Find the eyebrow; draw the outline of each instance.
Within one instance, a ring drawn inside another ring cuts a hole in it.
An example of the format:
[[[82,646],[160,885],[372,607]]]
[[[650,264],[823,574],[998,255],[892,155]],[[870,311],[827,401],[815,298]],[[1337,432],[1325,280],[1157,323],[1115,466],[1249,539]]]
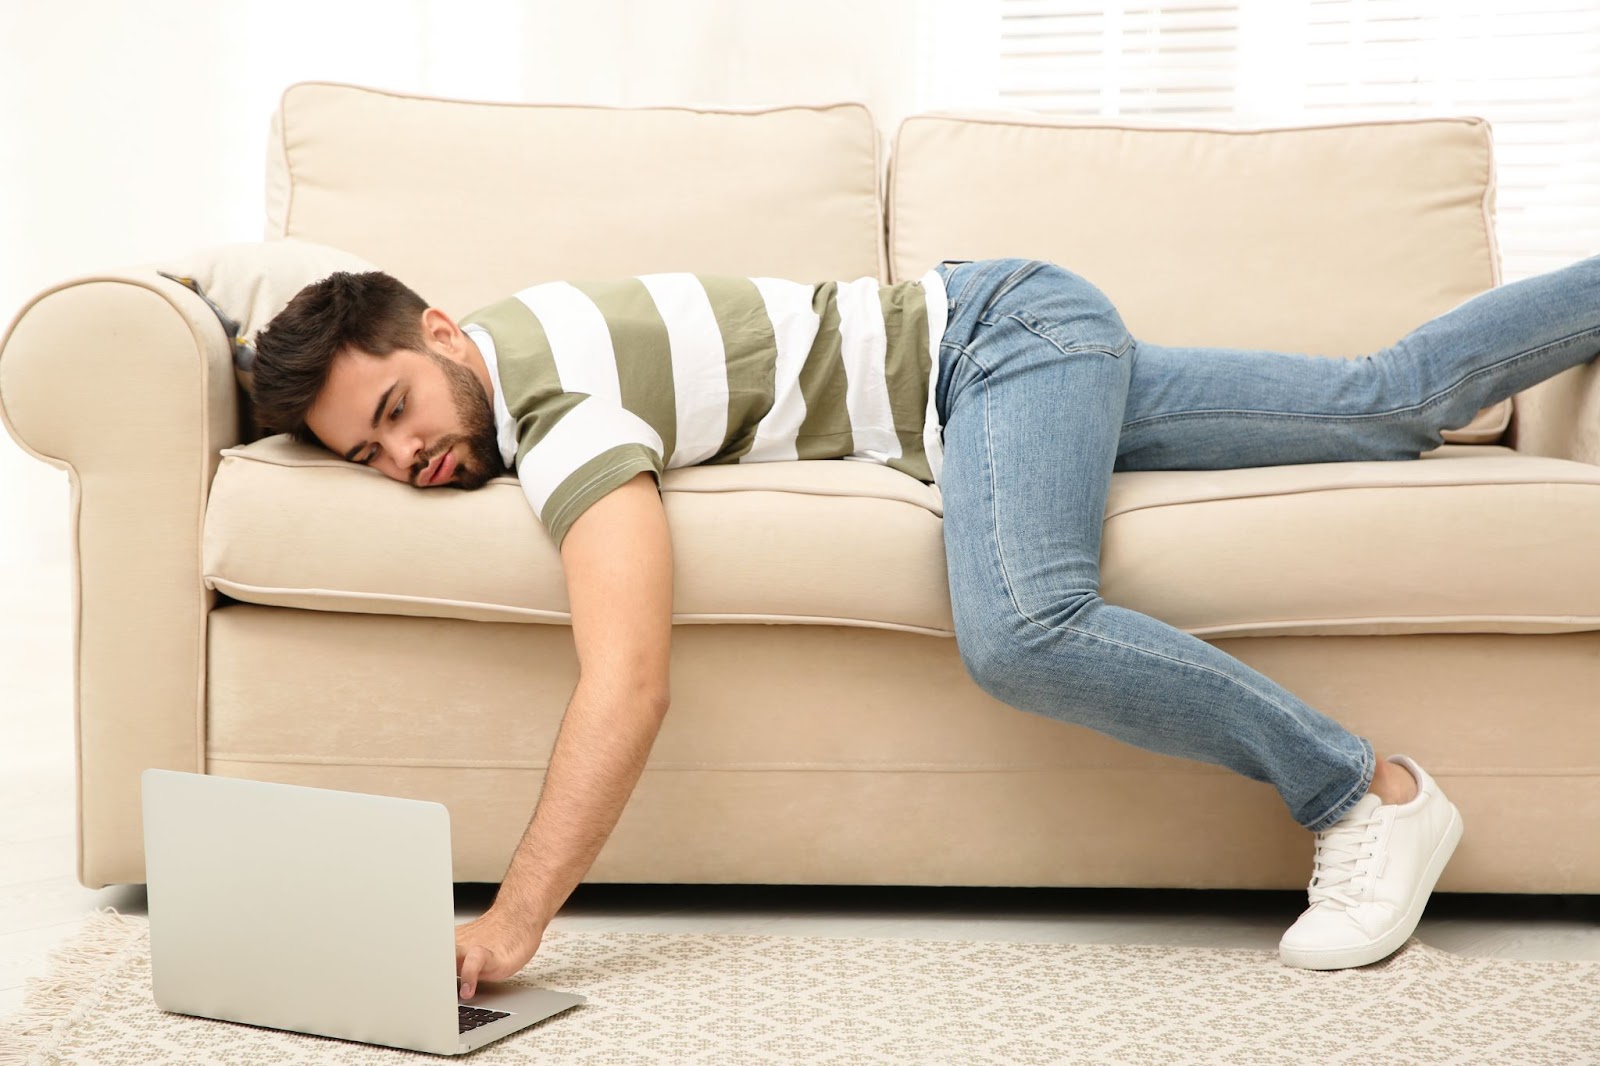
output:
[[[388,404],[390,397],[397,386],[398,382],[392,384],[381,397],[375,409],[370,428],[376,429],[383,413]],[[355,461],[355,455],[368,447],[368,442],[362,441],[345,453],[344,458],[348,461]]]

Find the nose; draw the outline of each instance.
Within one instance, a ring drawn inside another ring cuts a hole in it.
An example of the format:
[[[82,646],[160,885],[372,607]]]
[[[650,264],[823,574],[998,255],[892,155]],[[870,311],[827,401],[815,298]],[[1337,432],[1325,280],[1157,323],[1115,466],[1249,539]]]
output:
[[[422,439],[414,434],[407,434],[392,430],[383,442],[384,452],[392,466],[392,471],[385,471],[398,480],[411,482],[418,471],[419,462],[426,450]]]

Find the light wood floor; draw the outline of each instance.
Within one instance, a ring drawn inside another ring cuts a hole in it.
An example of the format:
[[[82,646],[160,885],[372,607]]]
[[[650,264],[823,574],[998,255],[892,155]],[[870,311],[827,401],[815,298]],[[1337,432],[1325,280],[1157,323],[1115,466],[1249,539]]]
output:
[[[0,432],[0,1018],[14,1012],[23,1001],[25,980],[46,973],[49,951],[71,935],[84,914],[103,905],[143,915],[146,899],[139,885],[86,890],[75,879],[69,577],[66,551],[68,491],[65,475],[31,459]],[[1172,944],[1275,950],[1278,938],[1304,905],[1303,893],[1265,892],[754,888],[598,885],[581,887],[555,921],[554,929]],[[1600,897],[1516,897],[1441,895],[1434,898],[1417,934],[1431,946],[1467,954],[1525,959],[1600,960]],[[492,901],[493,886],[458,886],[458,916],[475,916]]]

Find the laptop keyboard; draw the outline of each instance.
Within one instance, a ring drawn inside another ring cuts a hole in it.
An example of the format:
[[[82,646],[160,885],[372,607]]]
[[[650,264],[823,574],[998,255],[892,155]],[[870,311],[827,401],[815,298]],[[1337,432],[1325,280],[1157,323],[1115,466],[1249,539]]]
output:
[[[465,1033],[489,1023],[510,1016],[510,1012],[504,1012],[472,1007],[458,1003],[459,1033]]]

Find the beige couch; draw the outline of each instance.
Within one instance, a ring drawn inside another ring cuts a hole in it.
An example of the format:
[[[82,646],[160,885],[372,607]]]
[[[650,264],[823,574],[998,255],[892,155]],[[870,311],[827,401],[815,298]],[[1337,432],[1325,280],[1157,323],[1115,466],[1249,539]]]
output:
[[[1472,118],[1245,132],[1080,125],[1024,116],[914,116],[887,143],[860,105],[733,111],[465,104],[312,83],[286,93],[271,138],[266,235],[341,249],[384,267],[457,316],[538,280],[681,270],[802,279],[913,278],[940,259],[1051,258],[1093,279],[1119,303],[1134,334],[1150,340],[1360,355],[1497,282],[1490,129]],[[509,478],[474,493],[423,493],[279,437],[253,442],[223,329],[202,300],[148,266],[66,281],[23,307],[0,348],[0,397],[8,430],[32,453],[71,472],[74,512],[81,881],[90,886],[143,880],[137,774],[153,766],[436,799],[452,810],[457,880],[498,880],[531,811],[576,671],[558,554]],[[677,565],[672,709],[637,790],[590,881],[1303,888],[1312,845],[1269,788],[1209,766],[1151,754],[993,702],[965,676],[952,635],[937,490],[884,467],[847,461],[674,469],[662,485]],[[1422,461],[1115,475],[1106,519],[1103,596],[1214,642],[1391,752],[1412,753],[1443,782],[1469,826],[1442,891],[1600,892],[1600,370],[1590,364],[1486,412]],[[249,247],[205,259],[246,270]]]

